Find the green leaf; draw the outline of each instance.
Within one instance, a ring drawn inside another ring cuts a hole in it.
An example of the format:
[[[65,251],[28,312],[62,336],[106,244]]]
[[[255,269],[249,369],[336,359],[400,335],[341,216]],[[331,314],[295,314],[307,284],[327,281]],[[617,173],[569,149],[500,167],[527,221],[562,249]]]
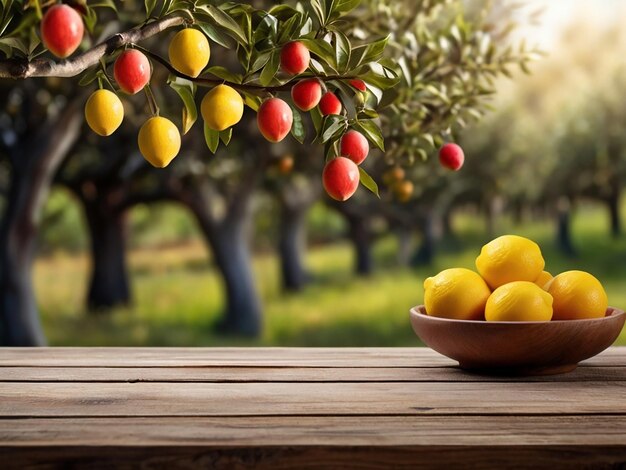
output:
[[[276,75],[280,65],[280,54],[279,50],[274,50],[268,62],[264,67],[260,75],[259,79],[261,86],[268,86],[272,81]]]
[[[270,14],[265,14],[260,22],[255,29],[253,37],[254,44],[258,46],[258,43],[269,40],[270,44],[274,44],[276,41],[278,33],[278,26],[279,20],[274,16]]]
[[[280,30],[280,33],[278,37],[278,43],[282,44],[286,42],[292,38],[299,28],[302,20],[302,15],[298,12],[294,10],[295,14],[290,18],[282,23]]]
[[[219,145],[220,137],[220,132],[212,129],[210,129],[205,123],[204,128],[204,134],[206,143],[210,151],[211,151],[214,155]]]
[[[354,69],[363,64],[375,61],[381,58],[390,36],[388,36],[368,44],[356,47],[353,49],[350,64],[350,69]]]
[[[333,32],[334,40],[334,47],[335,61],[337,68],[338,72],[344,72],[348,65],[350,59],[351,51],[351,47],[350,42],[346,35],[339,31]]]
[[[0,38],[0,43],[7,46],[12,49],[15,49],[21,52],[24,56],[28,56],[28,44],[24,40],[20,38],[10,37],[6,37],[4,38]]]
[[[229,128],[219,132],[219,135],[220,139],[224,144],[226,146],[228,145],[231,139],[232,135],[232,127]]]
[[[346,13],[354,9],[360,4],[361,0],[335,0],[333,10],[333,12],[342,13]]]
[[[241,92],[244,98],[244,103],[254,111],[256,112],[260,106],[262,102],[262,98],[260,96],[244,91]]]
[[[310,4],[311,8],[317,19],[319,24],[323,26],[326,22],[326,15],[325,10],[321,2],[321,0],[311,0]]]
[[[322,129],[321,138],[321,142],[325,143],[334,137],[338,135],[344,131],[346,127],[346,122],[345,117],[337,115],[329,115],[324,118]]]
[[[370,175],[360,166],[359,167],[360,183],[379,198],[380,198],[378,185]]]
[[[210,39],[224,47],[228,49],[232,49],[235,45],[233,39],[229,36],[225,34],[219,29],[212,24],[203,22],[199,22],[197,25]]]
[[[272,55],[273,51],[266,51],[259,53],[255,58],[256,50],[254,50],[253,55],[254,59],[252,60],[252,64],[247,72],[251,74],[256,72],[266,65]]]
[[[170,87],[176,91],[183,101],[182,118],[182,131],[183,135],[189,131],[197,119],[198,116],[197,109],[194,98],[196,90],[195,84],[189,81],[179,78],[177,78],[169,83]]]
[[[321,39],[309,39],[303,38],[298,40],[305,45],[309,50],[312,53],[321,61],[334,68],[335,66],[335,53],[331,45],[325,41]]]
[[[112,0],[96,0],[88,3],[91,8],[110,8],[117,12],[117,6],[116,6],[114,1]]]
[[[319,134],[322,127],[324,117],[321,113],[318,107],[314,107],[309,113],[315,129],[317,135],[318,134]]]
[[[290,105],[292,110],[293,118],[293,123],[291,129],[291,133],[294,137],[299,143],[303,144],[306,137],[306,132],[305,128],[303,124],[302,117],[299,111],[295,107]]]
[[[148,17],[150,17],[156,6],[158,0],[144,0],[145,8],[147,16]]]
[[[88,31],[93,34],[95,26],[96,26],[97,22],[97,15],[94,9],[87,7],[86,8],[86,14],[83,16],[85,25]]]
[[[240,25],[230,16],[218,7],[209,4],[199,8],[203,10],[214,20],[216,24],[224,28],[225,32],[243,45],[248,45],[248,40]]]
[[[91,83],[96,80],[96,79],[101,72],[100,68],[94,67],[93,67],[85,71],[79,82],[79,86],[85,86]]]
[[[233,73],[221,66],[212,66],[207,69],[202,75],[210,74],[216,77],[221,78],[227,81],[234,83],[241,83],[242,77],[238,74]]]
[[[359,130],[361,130],[363,134],[381,150],[384,151],[384,141],[381,130],[372,120],[364,120],[355,122],[354,126]]]

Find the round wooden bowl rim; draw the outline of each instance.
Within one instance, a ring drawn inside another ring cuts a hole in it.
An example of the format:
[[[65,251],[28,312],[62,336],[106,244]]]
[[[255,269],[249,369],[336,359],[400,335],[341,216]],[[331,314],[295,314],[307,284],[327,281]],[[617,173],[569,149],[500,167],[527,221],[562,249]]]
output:
[[[432,316],[425,314],[425,305],[418,305],[410,309],[410,315],[419,318],[427,319],[433,321],[438,321],[444,323],[470,324],[491,325],[523,325],[546,324],[577,324],[583,322],[592,322],[605,321],[609,319],[614,319],[625,314],[623,310],[610,306],[606,310],[612,312],[608,315],[603,316],[605,317],[595,318],[564,320],[536,321],[497,321],[475,320],[463,320]]]

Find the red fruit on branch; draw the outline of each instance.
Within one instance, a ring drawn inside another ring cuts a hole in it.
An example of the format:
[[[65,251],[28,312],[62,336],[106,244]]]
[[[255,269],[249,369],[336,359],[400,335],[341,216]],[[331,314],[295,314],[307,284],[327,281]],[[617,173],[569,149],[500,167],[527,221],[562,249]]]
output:
[[[257,125],[262,135],[270,142],[277,142],[282,141],[291,129],[293,121],[293,114],[289,105],[281,99],[277,98],[270,98],[261,104],[257,113]]]
[[[367,91],[366,85],[364,81],[360,79],[353,79],[349,81],[350,85],[360,91],[363,92]]]
[[[306,46],[298,41],[293,41],[284,45],[281,50],[281,55],[280,57],[282,70],[289,74],[294,75],[300,74],[308,68],[310,61],[310,53]]]
[[[295,105],[302,111],[308,111],[317,106],[320,101],[322,94],[321,85],[317,79],[306,79],[301,80],[292,87],[291,92],[292,99]]]
[[[140,51],[134,49],[130,49],[122,52],[114,63],[114,76],[116,81],[122,90],[130,95],[135,94],[143,89],[150,79],[151,71],[150,64],[146,56]]]
[[[337,114],[341,114],[342,106],[340,101],[334,93],[329,91],[324,94],[320,100],[319,105],[320,111],[324,116],[328,115]]]
[[[78,12],[67,5],[54,5],[46,11],[41,23],[41,38],[44,46],[56,56],[60,58],[65,58],[72,54],[78,47],[82,41],[84,30],[83,20]]]
[[[452,143],[447,143],[442,146],[439,151],[439,160],[441,165],[446,168],[456,171],[462,167],[464,163],[464,153],[462,149],[459,145]]]
[[[369,144],[366,138],[362,134],[355,130],[350,130],[341,137],[340,148],[341,155],[350,159],[357,165],[361,164],[367,156],[369,151]]]
[[[350,159],[343,157],[336,157],[328,162],[325,166],[322,177],[324,187],[329,196],[334,199],[340,201],[344,201],[348,199],[354,194],[358,187],[359,181],[359,170],[357,165]]]

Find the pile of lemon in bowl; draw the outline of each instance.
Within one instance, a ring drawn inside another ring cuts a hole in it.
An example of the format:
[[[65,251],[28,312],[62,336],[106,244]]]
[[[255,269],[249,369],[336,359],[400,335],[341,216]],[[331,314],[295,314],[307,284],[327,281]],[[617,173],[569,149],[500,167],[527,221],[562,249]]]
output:
[[[601,283],[591,274],[581,271],[566,271],[554,277],[544,269],[545,263],[539,246],[530,239],[514,235],[503,235],[484,245],[476,261],[477,272],[463,268],[446,269],[435,276],[426,279],[424,283],[424,301],[426,313],[432,316],[464,320],[509,321],[535,321],[568,320],[604,317],[608,306],[607,296]]]

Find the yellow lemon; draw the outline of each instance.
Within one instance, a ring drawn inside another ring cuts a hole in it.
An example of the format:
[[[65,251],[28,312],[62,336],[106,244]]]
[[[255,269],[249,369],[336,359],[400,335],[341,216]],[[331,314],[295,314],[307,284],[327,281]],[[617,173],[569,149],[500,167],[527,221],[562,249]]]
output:
[[[514,281],[536,281],[544,269],[545,263],[539,247],[535,242],[523,237],[512,235],[505,235],[495,239],[483,246],[480,254],[476,260],[476,266],[478,271],[492,289]]]
[[[607,295],[599,280],[589,273],[581,271],[567,271],[556,276],[548,285],[546,290],[554,297],[554,320],[584,319],[587,318],[600,318],[605,316],[608,305],[608,300]]]
[[[201,105],[201,114],[207,126],[213,130],[222,131],[234,125],[240,121],[243,115],[244,107],[243,99],[239,93],[231,87],[224,85],[218,85],[206,94],[203,99]]]
[[[552,296],[536,284],[528,281],[515,281],[498,287],[491,295],[487,301],[485,309],[485,319],[488,321],[550,321],[553,315],[553,301]]]
[[[187,28],[178,32],[172,40],[169,46],[168,53],[170,62],[176,70],[186,75],[193,77],[197,77],[208,64],[210,56],[210,46],[208,41],[204,34],[197,29]]]
[[[138,141],[140,151],[146,160],[154,166],[158,168],[165,168],[179,152],[181,144],[180,134],[176,126],[169,120],[165,118],[156,116],[151,118],[143,124],[139,132]]]
[[[546,271],[542,271],[542,272],[539,276],[535,281],[537,285],[545,290],[547,290],[546,286],[553,278],[554,277],[550,273]]]
[[[90,128],[99,135],[104,136],[109,136],[121,125],[124,115],[124,109],[121,101],[116,94],[108,90],[103,89],[99,89],[92,94],[88,99],[85,106],[85,118]]]
[[[426,313],[431,316],[442,317],[463,320],[480,320],[484,318],[484,309],[491,292],[484,280],[476,272],[463,268],[453,268],[442,271],[435,276],[427,278],[424,282],[424,301]]]

